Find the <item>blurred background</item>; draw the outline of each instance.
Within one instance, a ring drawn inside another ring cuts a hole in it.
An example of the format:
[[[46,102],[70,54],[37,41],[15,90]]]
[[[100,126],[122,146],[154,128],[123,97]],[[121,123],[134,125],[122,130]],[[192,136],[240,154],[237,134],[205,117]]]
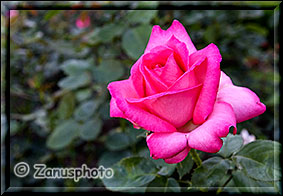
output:
[[[102,165],[109,167],[124,157],[139,155],[149,158],[149,154],[145,139],[145,130],[135,130],[127,120],[109,117],[109,106],[110,96],[106,87],[109,82],[128,78],[131,67],[143,52],[147,43],[153,25],[160,25],[162,29],[167,29],[175,18],[184,25],[197,49],[201,49],[211,43],[216,44],[219,48],[222,56],[221,69],[232,78],[235,85],[248,87],[258,95],[267,108],[265,113],[251,120],[237,124],[238,134],[245,128],[258,139],[278,140],[278,132],[275,126],[277,116],[276,109],[278,105],[278,92],[274,91],[279,81],[279,75],[275,67],[278,58],[277,53],[279,45],[275,39],[275,28],[278,23],[275,15],[279,10],[182,10],[182,2],[167,4],[180,8],[175,10],[154,10],[158,6],[159,2],[126,2],[132,8],[149,8],[153,10],[121,10],[117,9],[123,2],[77,2],[63,4],[70,7],[91,6],[99,10],[60,10],[35,10],[31,9],[23,10],[10,10],[10,15],[7,8],[1,6],[1,139],[2,148],[6,132],[6,122],[10,124],[10,162],[11,170],[16,163],[23,161],[31,165],[37,163],[44,163],[51,167],[79,167],[84,163],[91,167]],[[11,172],[10,182],[12,187],[52,187],[51,191],[72,189],[67,187],[103,187],[103,183],[99,179],[95,180],[81,179],[77,184],[72,180],[36,180],[30,175],[23,179],[15,177]],[[5,76],[5,56],[7,25],[5,21],[10,19],[10,93],[10,117],[9,122],[4,115],[5,103],[4,91],[6,83]],[[8,7],[20,5],[28,7],[30,4],[22,2],[5,2]],[[100,10],[98,9],[106,5],[117,7],[113,10]],[[257,5],[264,6],[265,2],[257,2]]]

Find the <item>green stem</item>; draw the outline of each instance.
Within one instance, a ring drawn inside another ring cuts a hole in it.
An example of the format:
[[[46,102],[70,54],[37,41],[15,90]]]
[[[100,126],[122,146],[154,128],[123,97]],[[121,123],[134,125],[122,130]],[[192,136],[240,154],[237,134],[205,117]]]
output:
[[[126,121],[124,119],[120,119],[120,126],[122,130],[122,132],[125,132],[126,128]]]
[[[231,174],[230,176],[226,182],[220,187],[218,188],[216,193],[217,195],[222,192],[223,188],[226,187],[227,184],[231,181],[233,176]]]
[[[192,148],[190,151],[190,153],[192,157],[192,158],[198,167],[201,166],[202,162],[200,158],[195,149]]]

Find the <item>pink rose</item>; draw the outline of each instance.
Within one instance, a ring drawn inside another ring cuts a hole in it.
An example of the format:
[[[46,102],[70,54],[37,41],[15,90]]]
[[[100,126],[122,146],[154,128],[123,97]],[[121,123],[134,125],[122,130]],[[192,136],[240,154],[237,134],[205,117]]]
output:
[[[124,118],[132,122],[136,128],[141,127],[152,132],[147,137],[146,141],[153,159],[163,159],[168,163],[177,163],[183,160],[187,155],[191,148],[211,153],[218,152],[221,148],[223,143],[220,137],[226,137],[229,132],[229,128],[233,126],[233,134],[236,134],[236,123],[241,122],[262,114],[266,108],[260,101],[256,94],[247,88],[235,86],[227,75],[220,70],[221,55],[216,45],[210,44],[206,47],[200,50],[196,49],[185,29],[180,22],[174,20],[170,28],[163,30],[157,25],[153,27],[149,41],[144,53],[132,67],[129,79],[110,83],[108,88],[112,97],[110,104],[110,116]]]
[[[19,14],[18,10],[10,10],[10,18],[13,18],[18,16]]]
[[[76,26],[79,28],[85,28],[89,26],[90,24],[90,18],[87,14],[83,14],[78,18],[77,18],[76,22]]]

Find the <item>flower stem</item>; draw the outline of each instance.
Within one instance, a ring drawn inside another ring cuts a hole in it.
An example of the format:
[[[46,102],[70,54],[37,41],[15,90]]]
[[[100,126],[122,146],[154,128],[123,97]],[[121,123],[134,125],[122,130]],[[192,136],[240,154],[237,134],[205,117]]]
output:
[[[190,151],[190,153],[192,157],[192,158],[198,167],[201,166],[202,162],[198,154],[195,149],[192,148]]]

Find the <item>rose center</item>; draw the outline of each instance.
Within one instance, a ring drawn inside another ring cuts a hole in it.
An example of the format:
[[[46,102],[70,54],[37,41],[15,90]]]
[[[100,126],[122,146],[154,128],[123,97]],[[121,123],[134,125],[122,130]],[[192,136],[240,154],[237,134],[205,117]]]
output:
[[[157,64],[153,66],[152,69],[152,71],[153,69],[155,73],[159,76],[160,76],[163,70],[164,65],[160,64]]]

